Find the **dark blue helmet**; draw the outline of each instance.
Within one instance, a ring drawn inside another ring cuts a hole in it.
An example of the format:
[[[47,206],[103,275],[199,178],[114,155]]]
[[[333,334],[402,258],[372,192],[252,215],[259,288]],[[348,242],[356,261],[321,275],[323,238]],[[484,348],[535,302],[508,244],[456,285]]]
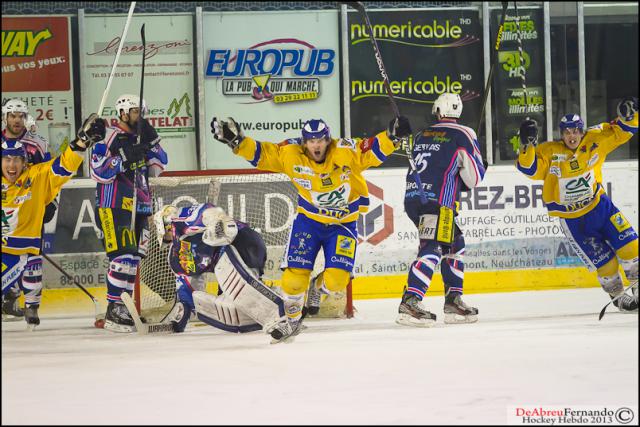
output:
[[[304,125],[302,129],[302,135],[303,143],[310,139],[319,139],[324,138],[331,139],[330,130],[327,124],[321,119],[312,119],[307,121]]]
[[[569,128],[577,128],[582,131],[584,128],[584,122],[578,114],[568,114],[563,116],[560,122],[559,127],[561,132]]]
[[[2,140],[2,157],[9,156],[21,157],[26,158],[27,154],[26,150],[24,146],[20,141],[16,140]]]

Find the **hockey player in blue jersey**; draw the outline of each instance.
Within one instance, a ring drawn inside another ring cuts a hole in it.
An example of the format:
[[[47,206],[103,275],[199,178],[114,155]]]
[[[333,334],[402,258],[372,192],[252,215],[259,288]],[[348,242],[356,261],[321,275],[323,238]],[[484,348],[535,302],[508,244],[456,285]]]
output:
[[[164,243],[170,243],[168,262],[176,277],[177,296],[179,308],[172,311],[174,331],[180,332],[184,330],[191,313],[195,313],[199,320],[217,328],[232,332],[247,332],[259,330],[271,331],[273,327],[287,327],[284,305],[279,295],[269,289],[261,280],[268,252],[261,236],[246,224],[229,217],[223,209],[210,203],[203,203],[188,207],[178,208],[168,204],[153,216],[157,236]],[[215,273],[218,283],[218,295],[206,293],[203,273]]]
[[[420,241],[417,259],[410,266],[406,288],[402,297],[396,322],[403,325],[429,327],[436,323],[436,315],[423,308],[421,302],[430,285],[436,267],[442,260],[441,271],[445,287],[445,323],[469,323],[477,321],[478,310],[462,302],[464,266],[463,259],[465,245],[463,234],[455,223],[456,205],[461,193],[476,186],[483,180],[486,168],[480,152],[475,132],[471,128],[456,123],[462,112],[462,102],[458,94],[444,93],[433,104],[432,111],[438,122],[415,135],[412,153],[427,201],[423,205],[413,174],[409,172],[406,178],[405,211],[417,228]]]
[[[160,139],[156,131],[141,114],[139,96],[125,94],[118,98],[115,105],[120,120],[116,125],[108,128],[104,140],[96,144],[92,150],[90,174],[93,179],[97,181],[96,192],[96,221],[103,234],[103,242],[109,262],[107,277],[107,298],[108,304],[104,328],[116,332],[131,332],[135,330],[133,319],[120,299],[121,292],[133,292],[137,270],[141,257],[145,256],[149,239],[148,218],[152,213],[152,201],[148,181],[149,176],[158,176],[167,164],[168,158],[159,143]],[[140,143],[136,143],[138,123],[142,119]],[[135,210],[135,230],[131,230],[132,226],[132,210]],[[147,109],[144,101],[142,109]]]
[[[36,134],[35,120],[29,114],[28,107],[22,100],[15,98],[7,101],[2,107],[2,118],[3,124],[2,141],[19,141],[25,149],[27,164],[32,165],[51,160],[46,139]],[[19,287],[12,288],[3,300],[2,309],[3,318],[20,318],[26,315],[25,319],[29,325],[39,325],[38,310],[41,302],[42,286],[43,262],[41,254],[29,254]],[[43,223],[47,223],[54,217],[58,202],[54,200],[46,206]],[[25,310],[18,307],[18,298],[22,290],[25,297]]]

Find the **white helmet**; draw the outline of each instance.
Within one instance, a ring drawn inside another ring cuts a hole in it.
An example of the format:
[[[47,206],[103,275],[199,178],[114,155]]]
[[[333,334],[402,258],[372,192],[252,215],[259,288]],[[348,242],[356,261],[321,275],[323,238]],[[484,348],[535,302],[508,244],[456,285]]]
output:
[[[8,113],[14,113],[16,112],[25,113],[25,118],[28,113],[28,108],[26,104],[21,100],[17,98],[15,98],[7,101],[2,107],[2,115],[4,120],[6,120]]]
[[[115,104],[115,108],[118,116],[120,116],[120,111],[124,110],[127,115],[132,108],[139,108],[139,96],[130,94],[122,94],[117,100]],[[143,115],[146,115],[147,111],[147,106],[145,101],[143,99]]]
[[[442,93],[436,100],[433,105],[432,110],[432,114],[434,115],[439,112],[442,117],[457,118],[461,117],[462,109],[462,100],[458,94],[450,93]]]

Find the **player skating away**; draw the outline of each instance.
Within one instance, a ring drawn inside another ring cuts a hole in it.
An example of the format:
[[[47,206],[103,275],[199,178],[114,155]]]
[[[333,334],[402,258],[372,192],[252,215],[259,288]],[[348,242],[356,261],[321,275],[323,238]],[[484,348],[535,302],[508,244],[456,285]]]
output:
[[[84,123],[78,134],[64,153],[52,160],[29,166],[27,162],[27,150],[20,140],[2,140],[2,291],[3,297],[17,287],[24,273],[29,255],[39,255],[41,247],[43,219],[45,208],[57,195],[63,184],[69,180],[82,162],[84,151],[96,141],[105,137],[105,122],[93,114]],[[37,326],[38,322],[30,322],[30,316],[25,316],[30,328]]]
[[[406,178],[405,211],[417,228],[420,240],[417,259],[410,266],[406,288],[403,294],[396,322],[403,325],[429,327],[436,323],[436,315],[425,309],[421,303],[430,285],[436,267],[442,260],[441,271],[445,288],[445,301],[444,305],[445,323],[469,323],[477,321],[478,309],[468,306],[462,301],[464,270],[464,257],[465,244],[463,235],[455,221],[456,205],[461,192],[479,185],[484,176],[486,166],[483,161],[475,132],[470,128],[457,123],[462,113],[462,102],[458,94],[443,93],[433,103],[432,114],[436,116],[437,123],[416,134],[412,153],[428,203],[423,204],[413,175],[409,170]]]
[[[602,167],[608,154],[626,142],[638,131],[638,98],[625,98],[617,106],[618,117],[609,123],[603,123],[584,130],[584,122],[576,113],[563,116],[560,122],[561,141],[552,141],[537,145],[538,132],[535,121],[524,120],[520,129],[520,147],[516,166],[520,172],[531,179],[544,181],[542,197],[550,216],[559,217],[561,226],[572,247],[590,271],[596,270],[599,283],[612,299],[621,296],[613,302],[620,311],[632,311],[638,308],[637,283],[632,296],[623,293],[623,280],[618,271],[620,265],[630,283],[638,280],[638,236],[628,221],[607,195],[602,184]]]
[[[148,218],[152,213],[152,201],[148,181],[149,177],[159,175],[167,164],[167,155],[159,144],[160,138],[155,130],[146,119],[142,119],[140,144],[136,143],[137,137],[138,121],[140,117],[140,101],[138,96],[125,94],[118,98],[115,106],[119,119],[117,124],[108,128],[104,139],[93,147],[91,159],[91,177],[97,181],[96,192],[96,220],[103,233],[103,242],[109,262],[107,277],[107,299],[108,303],[104,328],[117,332],[133,332],[135,328],[131,316],[122,302],[120,296],[122,292],[132,293],[134,287],[137,268],[142,257],[146,255],[149,238]],[[135,209],[135,230],[132,230],[132,209]],[[143,109],[147,107],[143,101]]]
[[[21,142],[26,152],[27,165],[42,163],[51,159],[48,149],[48,143],[45,138],[35,133],[37,129],[34,118],[29,115],[28,107],[22,100],[15,98],[7,101],[2,107],[2,118],[3,122],[2,141]],[[43,263],[41,254],[29,254],[27,262],[18,287],[13,288],[8,291],[3,299],[2,310],[3,318],[20,318],[26,315],[27,324],[38,325],[39,321],[38,310],[41,302],[42,284],[42,269]],[[47,223],[54,217],[57,206],[55,199],[45,207],[43,223]],[[21,290],[25,296],[25,310],[17,306]]]
[[[174,332],[183,332],[191,313],[195,312],[199,320],[217,328],[232,332],[248,332],[263,329],[268,332],[276,330],[283,335],[290,335],[289,323],[285,322],[284,305],[280,297],[261,282],[267,257],[266,247],[260,235],[246,224],[229,217],[223,209],[210,203],[205,203],[182,208],[167,205],[153,216],[158,238],[165,243],[170,243],[168,262],[175,275],[179,309],[173,311]],[[204,273],[215,273],[218,283],[218,296],[206,292]]]
[[[366,212],[369,204],[367,184],[361,173],[367,168],[380,165],[396,148],[396,142],[412,133],[407,118],[401,117],[392,120],[389,129],[367,139],[332,138],[327,124],[321,120],[309,120],[303,126],[302,137],[276,144],[269,142],[257,141],[250,137],[245,137],[238,123],[230,118],[226,121],[213,118],[211,125],[214,138],[226,144],[258,169],[287,174],[298,192],[297,215],[293,222],[282,266],[284,270],[282,281],[283,297],[289,323],[294,335],[300,331],[304,295],[316,257],[320,249],[324,250],[325,263],[324,280],[326,291],[343,292],[348,284],[354,265],[357,243],[357,220],[360,212]]]

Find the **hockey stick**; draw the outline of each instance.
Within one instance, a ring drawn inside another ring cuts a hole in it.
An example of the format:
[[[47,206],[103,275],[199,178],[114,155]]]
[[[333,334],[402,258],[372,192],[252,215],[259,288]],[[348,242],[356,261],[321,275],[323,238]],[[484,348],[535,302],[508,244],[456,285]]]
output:
[[[373,47],[375,57],[391,107],[396,118],[400,117],[400,112],[392,92],[387,72],[383,62],[382,56],[376,40],[374,36],[373,29],[369,18],[365,8],[362,2],[340,2],[352,7],[360,12],[365,21],[369,33],[369,37]],[[426,204],[427,200],[411,151],[411,145],[404,137],[401,142],[405,150],[412,174],[419,192],[421,203]]]
[[[599,320],[601,320],[604,315],[606,310],[608,306],[618,300],[624,295],[625,295],[627,290],[632,289],[638,286],[638,280],[635,280],[635,281],[631,283],[625,288],[623,292],[609,301],[602,309],[599,315],[598,321]]]
[[[72,281],[74,285],[81,289],[86,295],[90,297],[94,305],[96,322],[102,319],[102,317],[99,308],[98,300],[84,287],[80,284],[78,282],[75,278],[65,271],[54,261],[47,255],[41,251],[41,255],[52,265],[66,277]]]
[[[492,78],[497,60],[497,54],[500,48],[506,16],[506,11],[508,6],[508,2],[502,2],[502,15],[496,38],[495,48],[492,52],[490,69],[485,86],[481,110],[477,127],[476,126],[478,140],[481,134],[481,126],[488,97],[492,82]]]
[[[138,313],[134,302],[131,296],[128,292],[123,292],[121,295],[121,299],[132,317],[138,333],[142,335],[157,333],[174,333],[173,325],[171,322],[149,323],[144,323]],[[171,313],[171,310],[167,315]],[[174,306],[175,308],[175,301]]]
[[[135,7],[136,2],[135,1],[131,3],[127,18],[115,58],[112,67],[108,80],[107,84],[97,111],[97,115],[101,116],[105,103],[109,93],[114,74],[126,37],[128,29]]]
[[[141,142],[141,136],[142,122],[144,110],[143,96],[144,88],[144,74],[146,50],[145,27],[144,23],[141,28],[141,37],[143,49],[142,62],[141,82],[140,86],[139,105],[138,107],[139,113],[137,124],[137,138],[136,143],[138,146]],[[135,237],[136,214],[137,210],[137,176],[138,172],[137,167],[134,169],[132,210],[131,217],[131,227],[130,229]]]

